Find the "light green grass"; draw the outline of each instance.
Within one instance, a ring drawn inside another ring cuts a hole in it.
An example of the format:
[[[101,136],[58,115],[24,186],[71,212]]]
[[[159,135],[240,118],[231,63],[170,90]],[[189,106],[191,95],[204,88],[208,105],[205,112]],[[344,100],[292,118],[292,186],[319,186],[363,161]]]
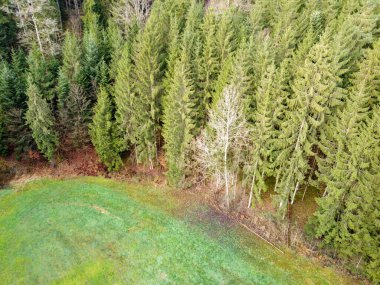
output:
[[[204,205],[184,208],[186,199],[191,199],[191,195],[180,199],[174,190],[146,185],[132,185],[99,178],[81,178],[61,181],[55,180],[42,180],[29,183],[21,190],[0,194],[0,284],[264,284],[346,284],[350,281],[339,276],[331,270],[321,268],[307,260],[289,253],[282,254],[254,238],[251,234],[227,221]]]

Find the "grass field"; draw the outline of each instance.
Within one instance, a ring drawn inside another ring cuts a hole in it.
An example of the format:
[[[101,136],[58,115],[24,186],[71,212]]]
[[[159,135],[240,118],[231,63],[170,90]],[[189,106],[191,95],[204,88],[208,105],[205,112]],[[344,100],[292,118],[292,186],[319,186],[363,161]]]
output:
[[[339,275],[330,269],[322,268],[306,259],[288,252],[282,254],[254,237],[248,232],[219,215],[205,205],[192,200],[192,195],[179,195],[179,191],[146,185],[133,185],[100,178],[80,178],[68,180],[41,180],[29,183],[21,189],[0,191],[0,284],[335,284],[351,284],[351,280]]]

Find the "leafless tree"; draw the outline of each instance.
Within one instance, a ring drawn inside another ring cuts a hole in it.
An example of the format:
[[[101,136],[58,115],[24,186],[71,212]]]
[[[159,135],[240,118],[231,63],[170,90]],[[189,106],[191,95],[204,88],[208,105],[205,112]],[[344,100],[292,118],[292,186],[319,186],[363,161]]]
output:
[[[231,189],[235,191],[236,187],[238,174],[242,159],[243,150],[247,144],[249,133],[249,128],[243,110],[243,105],[241,97],[235,86],[228,86],[224,88],[221,98],[210,113],[208,125],[196,142],[199,151],[196,156],[196,159],[203,168],[205,172],[210,176],[217,187],[223,186],[225,190],[225,201],[228,208],[230,204]]]
[[[58,23],[60,12],[55,5],[54,5],[48,0],[10,0],[9,3],[1,8],[6,12],[10,14],[13,14],[21,31],[19,37],[21,42],[28,46],[29,46],[36,41],[41,51],[45,54],[56,54],[59,49],[59,38],[61,31],[61,29]]]
[[[114,3],[112,9],[112,13],[114,17],[116,23],[124,30],[133,20],[137,20],[137,21],[141,26],[145,21],[149,14],[152,3],[152,0],[119,0]]]

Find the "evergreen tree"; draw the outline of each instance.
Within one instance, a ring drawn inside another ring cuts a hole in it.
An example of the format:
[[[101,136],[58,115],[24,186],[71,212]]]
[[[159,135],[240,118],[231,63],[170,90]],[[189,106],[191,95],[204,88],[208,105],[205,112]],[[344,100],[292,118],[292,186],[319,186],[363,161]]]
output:
[[[215,40],[217,60],[217,69],[219,70],[222,62],[228,58],[231,53],[235,51],[238,44],[238,38],[237,40],[238,31],[235,27],[235,24],[233,20],[233,13],[236,11],[232,9],[222,14],[220,19],[217,20],[217,30],[215,34]]]
[[[174,75],[170,84],[169,91],[164,100],[164,112],[163,121],[164,125],[163,130],[163,136],[165,140],[166,157],[168,165],[168,170],[167,175],[170,184],[177,186],[183,186],[185,175],[185,161],[188,147],[192,137],[191,132],[194,127],[192,109],[193,111],[193,106],[191,100],[192,95],[194,91],[190,80],[189,79],[189,74],[186,62],[179,59],[175,66]]]
[[[203,38],[204,45],[200,61],[198,80],[199,88],[201,91],[202,104],[200,104],[200,111],[204,113],[201,116],[205,118],[206,111],[209,107],[211,102],[212,95],[214,91],[215,83],[218,77],[219,72],[218,67],[220,63],[218,63],[218,58],[215,41],[217,28],[216,27],[216,16],[212,13],[207,13],[202,26]]]
[[[24,117],[26,109],[26,62],[25,55],[21,49],[16,52],[12,52],[12,60],[11,65],[4,61],[0,70],[0,104],[4,113],[2,117],[4,125],[3,126],[3,137],[4,143],[14,149],[17,155],[18,155],[30,146],[30,134],[28,129],[26,126]]]
[[[147,22],[144,30],[138,35],[134,51],[133,60],[135,63],[134,73],[135,87],[135,96],[133,102],[133,119],[136,124],[133,135],[137,160],[139,162],[149,164],[152,169],[157,158],[159,127],[162,112],[161,103],[161,99],[163,91],[163,87],[162,83],[163,77],[164,58],[165,46],[163,38],[166,32],[165,27],[165,21],[161,18],[165,15],[161,2],[156,2],[153,6],[151,15]]]
[[[339,81],[333,72],[334,70],[330,63],[327,46],[321,43],[313,47],[303,65],[299,69],[292,88],[294,92],[294,98],[290,98],[288,105],[289,110],[285,121],[282,126],[282,133],[278,139],[283,141],[283,148],[277,160],[285,162],[279,164],[283,165],[280,176],[281,176],[279,187],[276,189],[279,194],[279,199],[280,211],[284,216],[289,202],[293,204],[297,193],[306,173],[308,169],[308,156],[313,155],[312,148],[318,130],[323,123],[325,115],[329,113],[330,101],[332,101],[339,92],[337,86]]]
[[[26,72],[27,68],[26,57],[23,50],[19,49],[18,51],[12,53],[12,60],[11,67],[15,76],[13,83],[13,87],[14,91],[11,97],[11,101],[6,110],[6,122],[8,137],[8,142],[14,150],[17,156],[27,151],[33,144],[33,139],[30,130],[25,121],[25,113],[27,109],[27,98],[26,94],[27,82],[27,76]]]
[[[275,1],[259,0],[255,1],[253,6],[252,7],[250,15],[250,20],[253,31],[255,33],[263,31],[265,29],[271,29],[275,21],[274,22],[275,17],[276,5]]]
[[[109,95],[106,89],[102,86],[98,95],[98,100],[95,106],[93,120],[90,126],[90,134],[92,142],[99,156],[101,161],[106,165],[109,170],[118,170],[122,165],[122,161],[119,155],[119,141],[117,137],[115,131],[115,126],[112,113],[113,113],[111,100]]]
[[[185,61],[189,69],[189,78],[192,79],[194,91],[191,97],[194,109],[193,114],[195,126],[192,130],[193,135],[198,135],[205,121],[205,107],[202,89],[198,83],[200,76],[201,65],[200,62],[202,59],[201,55],[202,51],[202,23],[204,15],[204,9],[202,4],[195,1],[193,1],[187,13],[186,22],[182,36],[181,43],[181,56],[183,61]]]
[[[102,61],[109,62],[109,53],[105,33],[101,23],[100,16],[97,12],[97,2],[93,0],[87,0],[84,5],[85,16],[83,18],[84,25],[83,44],[83,55],[81,63],[82,67],[79,76],[79,84],[84,91],[91,104],[95,104],[97,91],[102,79],[101,69]]]
[[[30,78],[32,82],[41,93],[42,97],[51,105],[55,101],[58,69],[59,62],[53,57],[45,57],[36,46],[33,46],[29,53],[28,60]]]
[[[133,67],[131,62],[130,47],[128,43],[126,43],[123,48],[121,56],[118,64],[114,87],[114,98],[116,110],[115,115],[116,124],[119,129],[119,132],[123,139],[124,143],[124,148],[126,148],[128,143],[135,141],[134,136],[135,135],[136,123],[134,120],[133,112],[134,104],[134,88],[132,74],[132,69]]]
[[[65,36],[65,39],[62,50],[62,65],[60,68],[58,80],[58,111],[59,115],[60,123],[64,129],[64,133],[69,132],[69,130],[71,115],[68,111],[68,107],[67,105],[70,98],[70,93],[72,89],[78,88],[78,81],[81,68],[80,63],[81,57],[81,53],[79,41],[73,33],[67,32]]]
[[[28,109],[26,113],[26,119],[32,131],[32,134],[38,148],[42,153],[49,161],[53,161],[58,144],[58,137],[54,128],[54,118],[52,112],[49,105],[47,101],[41,93],[31,77],[28,77],[28,87],[27,91],[28,101]]]
[[[0,59],[3,55],[5,57],[10,55],[12,48],[16,45],[17,41],[17,28],[16,23],[11,15],[7,14],[4,10],[0,10],[0,28],[1,26],[0,33]],[[0,5],[1,5],[5,2],[4,1],[0,1]]]
[[[3,112],[1,104],[0,106],[0,155],[5,155],[7,152],[7,146],[5,136],[6,131],[5,130],[5,124]]]
[[[109,65],[110,73],[110,77],[113,81],[115,79],[117,71],[117,66],[121,56],[123,47],[123,43],[124,41],[122,32],[112,18],[108,21],[107,34],[107,38],[108,46],[110,50],[111,60]]]
[[[326,188],[324,197],[318,200],[319,208],[315,216],[316,236],[323,238],[324,245],[332,245],[342,257],[355,257],[359,260],[363,259],[364,266],[372,278],[376,278],[376,273],[372,270],[372,266],[379,263],[378,255],[374,254],[379,244],[376,221],[380,218],[377,210],[379,185],[378,174],[380,170],[379,149],[379,115],[372,119],[368,118],[354,131],[350,131],[350,136],[347,136],[347,130],[341,134],[337,141],[337,149],[335,153],[335,163],[331,166],[328,178],[324,175]]]
[[[250,135],[251,139],[251,143],[249,153],[249,157],[245,171],[245,179],[249,185],[250,191],[248,206],[249,208],[252,204],[253,194],[255,194],[255,198],[260,201],[261,193],[266,191],[265,177],[270,173],[271,139],[273,136],[274,129],[273,122],[273,114],[275,106],[272,93],[273,83],[276,70],[274,64],[271,64],[262,79],[259,87],[256,93],[256,99],[257,105],[256,110],[253,116],[253,122],[252,131]]]

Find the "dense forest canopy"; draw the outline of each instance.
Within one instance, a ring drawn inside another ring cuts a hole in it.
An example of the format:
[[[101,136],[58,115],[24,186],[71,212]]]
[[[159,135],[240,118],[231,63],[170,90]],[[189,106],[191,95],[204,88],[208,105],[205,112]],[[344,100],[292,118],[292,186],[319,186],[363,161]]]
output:
[[[0,0],[0,151],[3,156],[13,153],[20,157],[30,150],[37,150],[52,163],[69,151],[91,143],[110,172],[122,169],[126,157],[153,169],[158,166],[160,153],[165,153],[167,181],[173,186],[185,188],[202,181],[224,190],[226,208],[235,203],[236,188],[243,189],[248,197],[247,207],[254,207],[267,189],[267,178],[273,178],[279,217],[284,218],[295,200],[307,194],[309,185],[323,189],[324,193],[318,200],[318,210],[309,223],[313,235],[321,240],[323,245],[358,267],[377,283],[380,279],[380,5],[377,0],[259,0],[245,1],[147,0]]]

